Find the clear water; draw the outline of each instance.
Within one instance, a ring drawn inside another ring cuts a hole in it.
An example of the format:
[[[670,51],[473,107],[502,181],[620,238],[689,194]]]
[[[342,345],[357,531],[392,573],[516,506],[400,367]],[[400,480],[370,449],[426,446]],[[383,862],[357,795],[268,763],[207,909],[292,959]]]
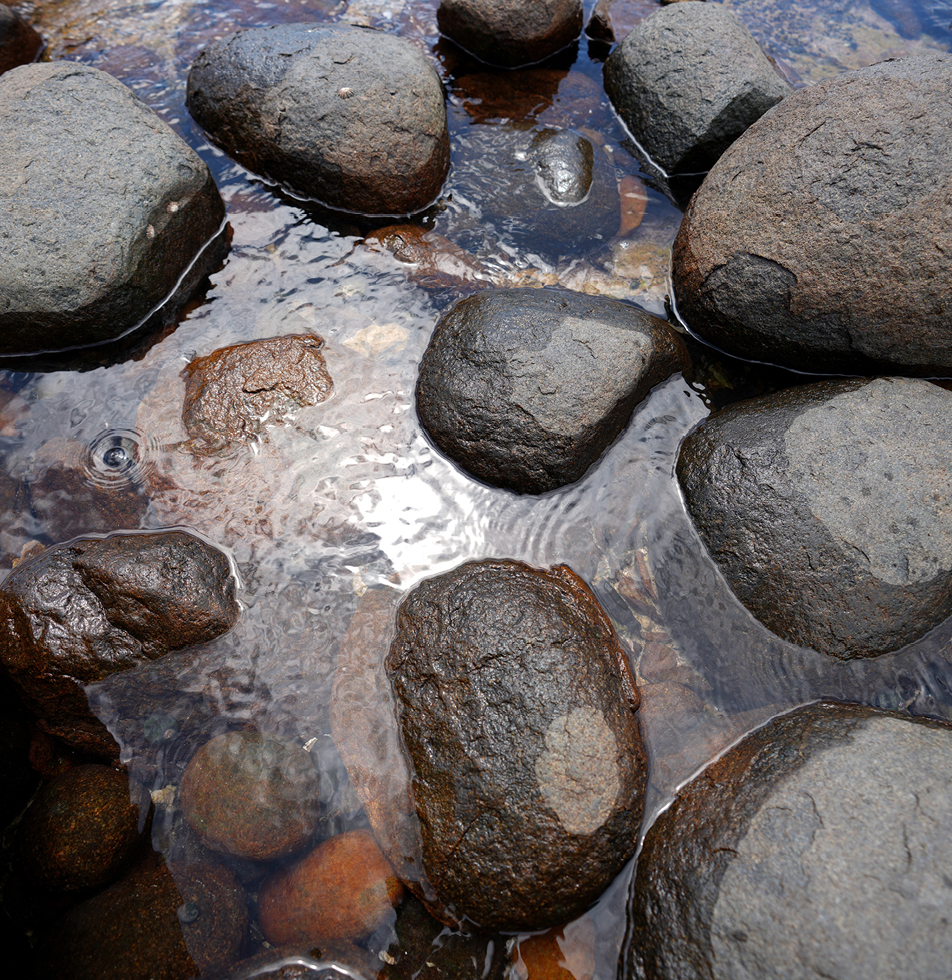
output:
[[[90,692],[91,701],[118,737],[131,770],[157,794],[176,782],[197,742],[245,721],[306,743],[325,775],[328,832],[366,824],[330,735],[333,678],[343,638],[365,589],[379,587],[398,595],[421,579],[475,557],[507,556],[542,565],[567,563],[592,585],[629,649],[643,689],[642,725],[652,765],[647,822],[690,775],[752,727],[794,705],[826,695],[952,718],[951,623],[892,657],[843,664],[780,641],[740,608],[691,529],[672,473],[680,440],[716,405],[802,379],[700,350],[692,378],[672,377],[639,406],[626,432],[582,482],[540,498],[524,498],[477,484],[439,455],[423,436],[412,407],[416,368],[438,315],[466,289],[459,281],[472,271],[499,285],[563,285],[629,300],[664,317],[669,253],[681,212],[649,182],[644,218],[623,236],[610,229],[580,252],[571,240],[539,247],[531,226],[493,210],[502,148],[515,127],[556,125],[596,132],[620,182],[644,176],[600,87],[605,46],[583,41],[536,71],[488,73],[435,33],[435,0],[250,2],[60,0],[21,7],[50,42],[49,56],[95,65],[124,81],[207,160],[229,209],[231,252],[172,329],[133,359],[88,371],[0,372],[1,499],[0,562],[7,569],[25,546],[113,528],[107,515],[96,525],[88,507],[51,506],[42,461],[73,453],[84,486],[109,494],[145,492],[149,506],[122,527],[187,527],[229,551],[241,578],[242,617],[234,631],[209,646],[121,676]],[[190,62],[206,44],[242,26],[338,18],[398,32],[428,54],[447,84],[454,166],[442,200],[416,222],[446,243],[435,271],[402,262],[370,236],[374,224],[297,201],[242,169],[206,140],[183,106]],[[335,394],[259,442],[209,460],[182,448],[180,370],[192,358],[238,342],[304,331],[323,336]],[[948,49],[952,40],[939,2],[728,0],[797,85],[889,56]],[[595,976],[614,977],[630,868],[575,929],[593,949]],[[157,846],[175,854],[178,811],[159,809],[154,834]],[[148,716],[130,708],[132,687],[147,683],[156,691]]]

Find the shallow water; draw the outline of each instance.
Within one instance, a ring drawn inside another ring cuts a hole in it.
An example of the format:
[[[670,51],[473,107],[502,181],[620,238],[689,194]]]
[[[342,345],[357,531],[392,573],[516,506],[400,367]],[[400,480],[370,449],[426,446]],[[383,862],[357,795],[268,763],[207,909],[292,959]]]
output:
[[[739,606],[690,527],[673,475],[679,441],[717,404],[806,379],[700,352],[695,374],[666,381],[638,408],[627,430],[583,481],[543,497],[525,498],[477,484],[430,447],[414,415],[412,395],[417,365],[439,313],[467,290],[456,254],[429,277],[364,237],[379,224],[298,201],[237,166],[205,139],[184,108],[185,77],[192,60],[206,44],[241,26],[339,18],[399,32],[427,53],[447,84],[454,166],[442,198],[415,221],[468,253],[479,276],[499,285],[563,285],[629,300],[664,317],[668,255],[681,213],[641,168],[600,87],[601,63],[609,48],[584,40],[537,70],[489,73],[435,33],[435,0],[205,4],[188,0],[123,4],[92,0],[21,5],[50,43],[49,56],[92,64],[122,79],[208,161],[227,205],[232,249],[174,328],[131,359],[95,369],[0,373],[3,504],[0,561],[5,569],[32,540],[47,543],[115,527],[108,513],[93,527],[89,507],[50,506],[42,461],[75,451],[86,483],[110,493],[143,491],[149,504],[122,527],[187,527],[231,553],[241,582],[242,618],[236,630],[200,651],[119,676],[89,694],[123,747],[125,762],[156,793],[175,783],[197,742],[246,720],[306,743],[325,775],[328,832],[365,824],[330,736],[330,700],[339,647],[362,594],[377,587],[399,594],[423,578],[472,558],[503,555],[541,565],[567,563],[592,585],[629,649],[645,694],[642,723],[652,765],[647,823],[689,776],[751,727],[797,704],[828,695],[952,719],[951,623],[893,656],[844,664],[778,640]],[[321,335],[335,387],[332,397],[255,443],[210,460],[188,453],[181,424],[182,368],[191,358],[234,343],[306,330]],[[648,202],[642,221],[621,236],[618,226],[602,228],[582,250],[494,208],[500,148],[513,132],[548,125],[595,132],[622,188],[644,178]],[[728,0],[797,85],[888,56],[950,49],[936,3],[785,0]],[[598,977],[613,977],[624,925],[627,871],[586,919]],[[157,816],[154,840],[174,855],[180,819],[173,807]],[[147,718],[129,708],[131,686],[149,683],[156,693]]]

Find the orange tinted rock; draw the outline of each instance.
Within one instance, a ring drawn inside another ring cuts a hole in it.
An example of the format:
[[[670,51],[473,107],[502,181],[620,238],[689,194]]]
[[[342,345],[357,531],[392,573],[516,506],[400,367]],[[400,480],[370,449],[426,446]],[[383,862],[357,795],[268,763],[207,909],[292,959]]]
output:
[[[262,930],[270,943],[281,944],[355,938],[369,934],[388,921],[394,914],[394,906],[402,900],[404,890],[371,833],[365,830],[354,830],[330,838],[296,862],[274,873],[262,885],[259,900],[259,918]]]
[[[624,237],[640,225],[646,209],[648,201],[647,191],[641,180],[631,175],[625,175],[619,182],[619,190],[621,198],[621,221],[618,233],[619,237]]]
[[[559,928],[521,939],[514,954],[513,975],[518,980],[592,980],[595,969],[594,942],[594,930],[588,920],[584,919],[573,925],[573,929]]]

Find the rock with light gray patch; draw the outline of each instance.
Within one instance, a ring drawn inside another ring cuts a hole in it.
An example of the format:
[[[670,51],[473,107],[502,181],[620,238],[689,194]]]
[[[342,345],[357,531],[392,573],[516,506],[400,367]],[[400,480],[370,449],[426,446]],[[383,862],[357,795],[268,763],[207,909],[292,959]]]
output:
[[[684,344],[666,322],[618,301],[564,289],[492,289],[464,299],[440,319],[423,358],[415,394],[421,423],[438,447],[470,474],[490,484],[522,493],[542,493],[579,480],[628,424],[631,414],[652,388],[689,364]]]
[[[618,974],[621,980],[748,980],[782,976],[786,980],[866,980],[870,977],[915,977],[919,980],[945,980],[952,960],[952,840],[947,831],[952,795],[952,728],[948,724],[853,705],[819,703],[779,717],[740,742],[683,789],[648,832],[639,862],[630,905],[629,943]]]
[[[731,406],[704,422],[683,442],[677,472],[695,526],[738,598],[767,626],[786,640],[846,659],[879,655],[913,642],[952,614],[952,422],[952,392],[926,381],[898,377],[820,382]]]
[[[467,564],[419,584],[402,602],[386,667],[396,700],[398,722],[413,774],[413,794],[421,831],[424,869],[434,895],[428,903],[438,917],[499,931],[539,930],[576,918],[599,896],[635,851],[643,808],[646,763],[636,711],[639,699],[626,657],[604,612],[587,586],[565,565],[543,571],[513,560],[493,559]]]

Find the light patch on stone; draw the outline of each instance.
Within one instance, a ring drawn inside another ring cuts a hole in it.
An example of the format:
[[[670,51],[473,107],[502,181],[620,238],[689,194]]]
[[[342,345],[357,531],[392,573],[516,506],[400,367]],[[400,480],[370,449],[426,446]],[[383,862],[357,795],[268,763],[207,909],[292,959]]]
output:
[[[569,833],[579,835],[591,834],[603,825],[614,809],[621,787],[617,761],[617,743],[613,732],[600,711],[590,707],[579,707],[554,719],[545,735],[546,748],[536,760],[535,769],[539,787],[546,802]]]
[[[788,477],[795,490],[807,498],[811,511],[843,548],[853,553],[874,577],[894,586],[929,581],[942,571],[952,570],[952,474],[950,470],[949,437],[952,432],[952,394],[925,381],[895,378],[875,380],[858,390],[847,392],[802,413],[789,427],[784,437],[786,453],[791,462]]]

